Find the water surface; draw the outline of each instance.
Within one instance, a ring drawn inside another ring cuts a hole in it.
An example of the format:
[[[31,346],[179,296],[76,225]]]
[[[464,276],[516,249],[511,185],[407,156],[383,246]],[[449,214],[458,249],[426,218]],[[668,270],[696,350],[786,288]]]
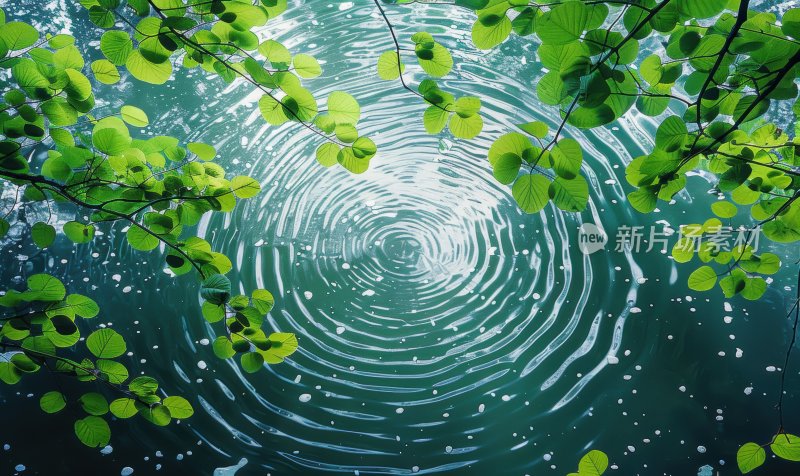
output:
[[[736,475],[734,453],[747,440],[767,441],[778,426],[774,410],[780,374],[767,368],[781,367],[790,329],[785,313],[792,273],[778,275],[762,302],[724,301],[720,293],[696,294],[684,286],[688,272],[659,252],[606,251],[584,256],[576,245],[580,223],[596,223],[613,235],[617,227],[693,223],[709,217],[710,185],[702,176],[688,179],[691,193],[645,217],[625,206],[624,165],[647,149],[657,123],[634,115],[618,124],[587,133],[568,130],[587,150],[584,171],[592,187],[591,206],[579,215],[548,208],[533,216],[519,212],[507,188],[494,182],[485,154],[492,141],[518,124],[540,119],[556,125],[557,115],[540,107],[531,86],[541,74],[532,46],[518,37],[492,52],[475,51],[468,38],[472,15],[443,6],[389,7],[389,13],[404,39],[419,30],[430,31],[454,52],[456,66],[441,87],[483,98],[485,131],[472,142],[425,135],[420,119],[425,105],[394,82],[381,82],[374,73],[376,58],[393,44],[373,2],[291,2],[291,10],[262,33],[324,61],[324,75],[308,84],[319,95],[344,88],[362,103],[362,131],[374,138],[380,149],[368,172],[356,177],[339,168],[323,169],[312,159],[318,138],[294,126],[265,126],[254,105],[258,98],[244,83],[226,87],[221,81],[183,70],[163,89],[129,81],[98,93],[113,105],[134,104],[151,114],[149,133],[167,133],[216,144],[227,170],[259,179],[264,191],[225,217],[201,224],[201,234],[236,263],[232,279],[243,291],[262,286],[274,292],[277,303],[268,320],[272,329],[297,333],[301,348],[289,361],[254,375],[243,375],[237,365],[215,359],[207,342],[214,337],[200,315],[195,281],[166,276],[160,256],[131,251],[114,232],[88,247],[58,249],[38,254],[28,245],[6,244],[1,272],[5,281],[45,269],[68,278],[76,291],[92,294],[103,308],[99,322],[109,322],[129,338],[130,368],[156,377],[169,392],[187,396],[198,410],[193,418],[164,430],[137,419],[112,423],[112,453],[83,449],[70,432],[73,414],[45,418],[37,408],[37,386],[0,389],[5,410],[0,442],[11,446],[0,459],[3,474],[24,463],[26,474],[115,474],[128,465],[138,474],[209,474],[247,459],[236,475],[293,474],[567,474],[589,447],[605,450],[614,465],[610,475],[695,474],[704,464]],[[47,3],[0,2],[6,10],[86,39],[99,36],[72,1]],[[797,369],[793,369],[785,406],[797,405]],[[791,474],[792,468],[771,460],[768,474]],[[789,412],[786,427],[800,428],[800,418]],[[796,248],[777,249],[787,259],[797,259]],[[416,83],[424,77],[410,68],[406,78]],[[19,264],[18,254],[32,255],[30,266]]]

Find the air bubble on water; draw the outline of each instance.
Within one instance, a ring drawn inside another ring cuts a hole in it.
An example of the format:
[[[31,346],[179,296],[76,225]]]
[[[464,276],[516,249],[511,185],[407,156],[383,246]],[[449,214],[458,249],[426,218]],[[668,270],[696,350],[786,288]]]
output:
[[[202,369],[200,370],[205,370],[207,367],[207,365],[205,361],[202,360],[197,363],[198,368]]]
[[[124,467],[121,471],[121,476],[128,476],[134,473],[134,472],[133,468],[129,467]]]
[[[404,408],[400,407],[398,408],[396,408],[395,411],[397,414],[401,414],[404,413]]]
[[[199,343],[204,346],[209,345],[210,341],[209,339],[205,338],[201,339],[200,339]]]
[[[113,451],[113,447],[109,445],[106,445],[100,452],[101,454],[106,455],[111,454]]]
[[[346,328],[342,326],[338,326],[336,329],[336,334],[339,335],[340,335],[345,332]]]
[[[485,409],[485,404],[481,403],[478,408],[478,412],[481,413],[483,413]]]
[[[304,291],[304,297],[308,300],[309,300],[313,297],[313,293],[309,291]]]
[[[25,470],[26,468],[26,466],[22,464],[19,464],[15,466],[15,470],[19,472],[21,472]]]
[[[311,395],[307,393],[303,393],[305,394],[301,394],[298,399],[299,399],[300,402],[305,403],[311,400]]]
[[[376,295],[375,294],[375,291],[371,289],[369,289],[362,292],[362,296],[367,296],[367,297]]]

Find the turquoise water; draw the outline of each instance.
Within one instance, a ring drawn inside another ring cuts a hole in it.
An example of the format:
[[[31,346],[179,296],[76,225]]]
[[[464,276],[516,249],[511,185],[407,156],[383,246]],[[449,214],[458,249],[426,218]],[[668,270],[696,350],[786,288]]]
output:
[[[110,322],[129,339],[130,368],[157,377],[170,392],[187,396],[198,412],[190,419],[164,430],[138,420],[114,422],[110,455],[82,448],[71,433],[72,414],[44,418],[37,406],[38,387],[0,388],[4,422],[0,427],[0,473],[11,474],[20,463],[28,474],[118,474],[124,466],[143,474],[205,474],[242,463],[236,475],[293,474],[567,474],[589,447],[604,450],[614,465],[610,475],[694,475],[706,464],[726,475],[736,473],[734,451],[746,440],[768,441],[779,425],[774,407],[790,328],[785,313],[796,277],[791,269],[776,277],[762,302],[724,301],[720,293],[697,294],[686,289],[687,266],[677,267],[660,251],[615,252],[613,240],[617,227],[696,223],[708,217],[711,184],[701,175],[689,179],[691,193],[645,217],[625,206],[624,165],[647,148],[657,123],[634,115],[611,127],[587,133],[568,130],[588,151],[584,170],[593,191],[588,211],[570,215],[551,209],[529,217],[518,210],[507,189],[493,181],[485,154],[492,141],[519,123],[540,119],[556,125],[556,114],[539,106],[531,86],[541,75],[532,46],[516,38],[490,53],[474,51],[469,42],[470,15],[444,6],[390,7],[389,14],[405,38],[420,29],[432,32],[455,53],[456,66],[441,87],[483,98],[485,132],[470,142],[426,135],[420,119],[425,106],[396,83],[381,82],[373,72],[378,55],[391,47],[391,39],[372,2],[297,2],[263,33],[324,61],[324,75],[310,83],[316,94],[344,88],[362,103],[362,128],[380,147],[370,171],[360,176],[318,166],[313,158],[317,138],[299,128],[265,126],[254,105],[258,97],[244,83],[228,87],[197,72],[180,72],[167,88],[151,88],[131,80],[97,94],[115,107],[127,102],[149,112],[151,133],[158,131],[216,144],[228,170],[259,179],[264,191],[225,218],[201,224],[201,233],[236,263],[232,280],[244,290],[265,286],[277,297],[268,323],[277,330],[297,333],[301,348],[288,362],[254,375],[243,375],[237,365],[215,359],[205,339],[214,339],[201,317],[195,281],[166,276],[160,256],[130,251],[113,230],[89,247],[54,249],[42,254],[26,243],[4,243],[3,282],[46,269],[69,280],[76,291],[94,296],[103,310],[99,322]],[[72,1],[50,2],[47,7],[21,2],[0,2],[5,10],[87,39],[98,35]],[[596,223],[612,236],[607,250],[585,256],[576,245],[580,223]],[[797,406],[798,369],[790,368],[785,408]],[[797,474],[797,468],[771,460],[765,474]],[[796,247],[773,249],[788,262],[798,259]],[[786,411],[786,428],[800,428],[798,413]],[[410,70],[406,77],[416,83],[423,77]],[[20,265],[19,254],[31,257],[31,264]]]

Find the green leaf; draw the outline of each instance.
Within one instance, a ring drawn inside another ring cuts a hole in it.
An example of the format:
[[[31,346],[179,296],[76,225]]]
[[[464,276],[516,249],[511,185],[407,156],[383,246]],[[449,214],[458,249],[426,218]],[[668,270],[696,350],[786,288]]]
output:
[[[0,380],[9,385],[13,385],[19,382],[21,379],[20,371],[12,364],[9,362],[0,362]]]
[[[785,12],[781,19],[781,30],[786,35],[800,40],[800,8],[792,8]]]
[[[105,420],[97,416],[87,416],[86,418],[76,421],[74,425],[74,431],[80,441],[85,445],[91,447],[103,447],[107,445],[110,439],[110,428]]]
[[[770,446],[771,449],[776,456],[789,461],[800,461],[800,438],[794,435],[793,434],[777,434]]]
[[[225,336],[218,336],[212,344],[212,348],[214,353],[218,358],[223,359],[227,359],[234,356],[236,353],[233,348],[231,340]]]
[[[51,391],[44,394],[39,400],[40,407],[43,411],[50,414],[59,412],[61,410],[66,407],[66,399],[63,394],[57,391]]]
[[[249,352],[241,355],[241,361],[242,369],[246,372],[251,373],[255,373],[263,367],[264,361],[264,357],[260,354],[256,352]]]
[[[341,91],[334,91],[329,95],[327,103],[328,113],[337,124],[348,124],[353,125],[357,123],[360,117],[360,106],[353,96]]]
[[[104,59],[102,59],[91,62],[91,69],[96,79],[101,83],[110,85],[112,84],[116,84],[121,78],[120,74],[115,65],[109,61]]]
[[[296,54],[293,59],[293,65],[297,75],[303,78],[314,78],[318,76],[322,73],[321,67],[315,58],[306,54]]]
[[[149,407],[140,405],[138,407],[140,416],[146,420],[158,426],[167,426],[171,420],[171,413],[167,407],[161,404]]]
[[[250,198],[258,194],[261,190],[260,185],[255,179],[247,176],[236,176],[231,181],[231,189],[237,197],[243,199]]]
[[[572,179],[567,179],[563,177],[557,177],[550,186],[548,192],[549,196],[557,207],[562,210],[572,212],[579,212],[585,209],[587,205],[589,196],[588,185],[585,179],[579,175]]]
[[[63,229],[64,234],[73,242],[77,244],[84,244],[90,242],[93,238],[95,229],[93,225],[86,225],[82,223],[74,221],[71,221],[64,224]]]
[[[480,115],[477,114],[466,117],[456,114],[450,116],[449,128],[455,137],[465,139],[471,139],[477,136],[482,131],[483,125],[483,120]]]
[[[735,216],[738,212],[737,207],[733,204],[727,201],[719,201],[712,204],[711,207],[712,212],[717,216],[721,218],[731,218]]]
[[[330,167],[338,163],[337,159],[340,149],[338,145],[330,142],[326,142],[319,146],[316,152],[316,159],[322,166],[326,167]]]
[[[540,175],[528,174],[519,177],[512,187],[512,195],[515,200],[523,211],[527,213],[535,213],[542,210],[549,200],[548,192],[550,185],[550,180]]]
[[[155,394],[158,388],[158,384],[156,380],[150,377],[144,376],[140,376],[133,379],[128,386],[129,390],[140,397]]]
[[[520,157],[512,152],[508,152],[500,156],[493,165],[493,175],[497,181],[503,184],[510,184],[515,181],[519,173],[522,161]]]
[[[606,454],[598,450],[591,450],[581,458],[579,465],[579,474],[582,476],[600,476],[605,472],[608,467],[609,461]]]
[[[149,251],[158,247],[160,240],[138,225],[132,224],[126,233],[126,237],[129,244],[133,249],[141,251]]]
[[[107,402],[104,396],[95,392],[91,392],[83,395],[78,400],[85,412],[91,415],[101,416],[108,413],[109,407]]]
[[[167,82],[171,76],[172,72],[172,65],[170,61],[165,61],[161,63],[154,63],[148,60],[141,54],[139,50],[134,50],[128,56],[125,63],[127,70],[137,79],[147,83],[159,85]]]
[[[34,45],[39,39],[39,34],[35,28],[28,24],[23,22],[11,22],[0,25],[0,40],[4,44],[8,51],[15,51],[24,49]]]
[[[738,449],[736,457],[738,466],[740,471],[745,474],[761,466],[765,462],[766,456],[765,450],[758,444],[750,442],[745,444]]]
[[[493,13],[490,15],[483,15],[479,16],[479,20],[473,24],[471,35],[474,45],[480,49],[490,49],[500,44],[507,39],[512,29],[512,22],[505,14],[499,15]],[[485,21],[480,21],[482,16]]]
[[[677,116],[670,116],[664,120],[658,128],[656,133],[655,142],[656,147],[667,152],[673,152],[678,150],[684,146],[688,137],[688,133],[685,121]]]
[[[101,36],[100,45],[101,51],[108,61],[117,66],[125,65],[128,58],[133,50],[133,44],[131,38],[128,33],[120,30],[108,30]]]
[[[63,299],[67,291],[61,281],[54,277],[46,274],[36,274],[29,277],[27,282],[29,290],[24,293],[27,297],[23,296],[28,300],[49,301],[59,301]]]
[[[123,419],[131,418],[138,413],[138,411],[135,405],[135,400],[131,398],[119,398],[112,401],[109,408],[111,412],[115,417]]]
[[[430,105],[425,111],[423,115],[423,124],[425,129],[428,134],[439,134],[445,127],[450,117],[450,113],[440,107],[435,105]]]
[[[187,145],[188,150],[196,155],[202,160],[207,161],[211,161],[216,157],[217,153],[216,149],[212,146],[204,143],[194,142],[189,142]]]
[[[31,235],[34,242],[39,248],[47,248],[52,244],[55,238],[56,234],[55,228],[52,226],[43,222],[36,222],[31,229]]]
[[[580,145],[575,139],[561,139],[553,148],[551,152],[551,157],[554,164],[553,168],[558,175],[567,179],[574,179],[579,173],[583,158],[582,150]]]
[[[258,289],[253,292],[252,297],[252,303],[258,312],[262,314],[266,314],[273,308],[274,304],[274,298],[272,294],[268,291],[263,289]]]
[[[219,305],[226,303],[230,299],[231,287],[230,279],[221,274],[216,274],[209,277],[203,281],[201,291],[200,293],[202,298],[211,303]]]
[[[453,65],[453,60],[451,55],[447,49],[439,43],[433,42],[432,47],[428,48],[424,45],[420,44],[415,45],[416,51],[419,64],[428,75],[435,77],[442,77],[449,73]]]
[[[259,99],[258,106],[263,118],[271,125],[281,125],[289,120],[286,110],[282,104],[272,96],[265,94]]]
[[[194,411],[190,403],[185,398],[178,396],[169,396],[162,401],[163,405],[169,409],[172,418],[181,419],[189,418],[193,415]]]
[[[399,63],[397,51],[387,51],[382,53],[377,62],[377,71],[380,78],[384,80],[394,80],[399,78],[401,73],[405,69],[405,65]]]
[[[548,125],[541,121],[534,121],[525,124],[521,124],[517,126],[522,130],[531,135],[537,138],[542,139],[547,136],[549,129]]]
[[[111,329],[105,328],[92,332],[86,340],[87,349],[97,358],[115,358],[124,354],[126,350],[126,345],[122,335]]]
[[[146,127],[149,123],[149,119],[144,111],[136,107],[128,105],[123,105],[120,111],[122,119],[127,123],[133,126],[138,127]]]
[[[688,285],[690,289],[697,291],[707,291],[713,288],[717,281],[717,275],[713,268],[709,266],[702,266],[691,273],[688,279]]]
[[[96,361],[96,367],[109,382],[115,384],[122,384],[128,379],[129,373],[126,367],[121,363],[111,360],[100,359]]]
[[[704,0],[700,1],[696,0],[677,0],[677,6],[679,11],[684,15],[691,18],[701,19],[710,18],[715,16],[723,11],[730,0]]]

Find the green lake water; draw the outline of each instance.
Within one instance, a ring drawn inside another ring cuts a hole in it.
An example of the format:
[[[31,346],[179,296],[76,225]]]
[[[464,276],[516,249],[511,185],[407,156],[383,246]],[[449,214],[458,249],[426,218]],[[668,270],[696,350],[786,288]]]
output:
[[[690,191],[651,215],[640,215],[625,204],[625,164],[645,151],[658,123],[631,115],[616,125],[587,133],[567,130],[588,151],[583,170],[593,191],[588,211],[570,215],[549,207],[534,216],[519,212],[507,188],[494,182],[485,154],[491,142],[520,123],[540,119],[556,125],[556,112],[539,106],[532,86],[542,74],[532,45],[516,37],[491,53],[476,51],[468,41],[472,15],[442,5],[387,8],[402,37],[424,29],[454,51],[456,68],[443,82],[443,88],[483,98],[485,131],[472,142],[425,135],[421,120],[424,105],[395,82],[381,82],[374,71],[377,57],[393,44],[372,0],[342,1],[292,1],[290,10],[262,33],[323,61],[324,75],[308,84],[319,96],[343,88],[361,101],[364,132],[374,138],[380,150],[368,172],[356,177],[339,168],[323,169],[312,157],[318,138],[294,126],[267,127],[254,106],[259,96],[244,84],[228,86],[199,72],[180,71],[165,87],[149,87],[130,79],[97,92],[113,108],[125,103],[144,108],[152,120],[145,134],[157,131],[216,145],[229,172],[253,176],[264,190],[226,217],[200,224],[201,234],[236,263],[230,279],[242,290],[266,287],[277,297],[268,326],[297,334],[301,348],[286,363],[246,376],[235,363],[216,360],[207,341],[214,338],[201,316],[197,282],[192,277],[170,278],[158,253],[135,253],[122,243],[120,230],[108,230],[90,246],[73,247],[64,242],[44,253],[12,236],[1,243],[0,276],[6,284],[43,270],[65,278],[74,291],[95,297],[103,312],[91,325],[110,324],[128,338],[131,371],[156,376],[167,392],[187,396],[197,411],[192,418],[164,430],[139,419],[112,422],[112,443],[104,452],[83,448],[71,432],[76,411],[48,417],[38,409],[38,395],[53,384],[48,376],[1,389],[0,474],[56,474],[117,474],[129,466],[135,474],[233,474],[218,469],[243,464],[236,475],[351,474],[563,475],[575,470],[580,456],[592,447],[608,452],[614,475],[695,475],[706,464],[723,475],[736,475],[735,451],[744,441],[768,441],[779,425],[774,407],[792,323],[784,317],[797,275],[791,265],[776,277],[762,301],[725,300],[718,290],[700,295],[685,287],[690,266],[677,266],[657,247],[615,252],[616,231],[621,227],[672,227],[704,221],[715,198],[705,177],[689,177]],[[0,1],[9,16],[20,16],[51,32],[69,31],[80,39],[100,38],[74,1]],[[598,224],[611,237],[605,250],[585,256],[577,246],[580,223]],[[787,374],[786,427],[800,432],[798,364]],[[774,460],[762,474],[798,475],[799,467]],[[796,246],[771,249],[789,263],[798,259]],[[417,83],[423,76],[409,70],[406,78]]]

